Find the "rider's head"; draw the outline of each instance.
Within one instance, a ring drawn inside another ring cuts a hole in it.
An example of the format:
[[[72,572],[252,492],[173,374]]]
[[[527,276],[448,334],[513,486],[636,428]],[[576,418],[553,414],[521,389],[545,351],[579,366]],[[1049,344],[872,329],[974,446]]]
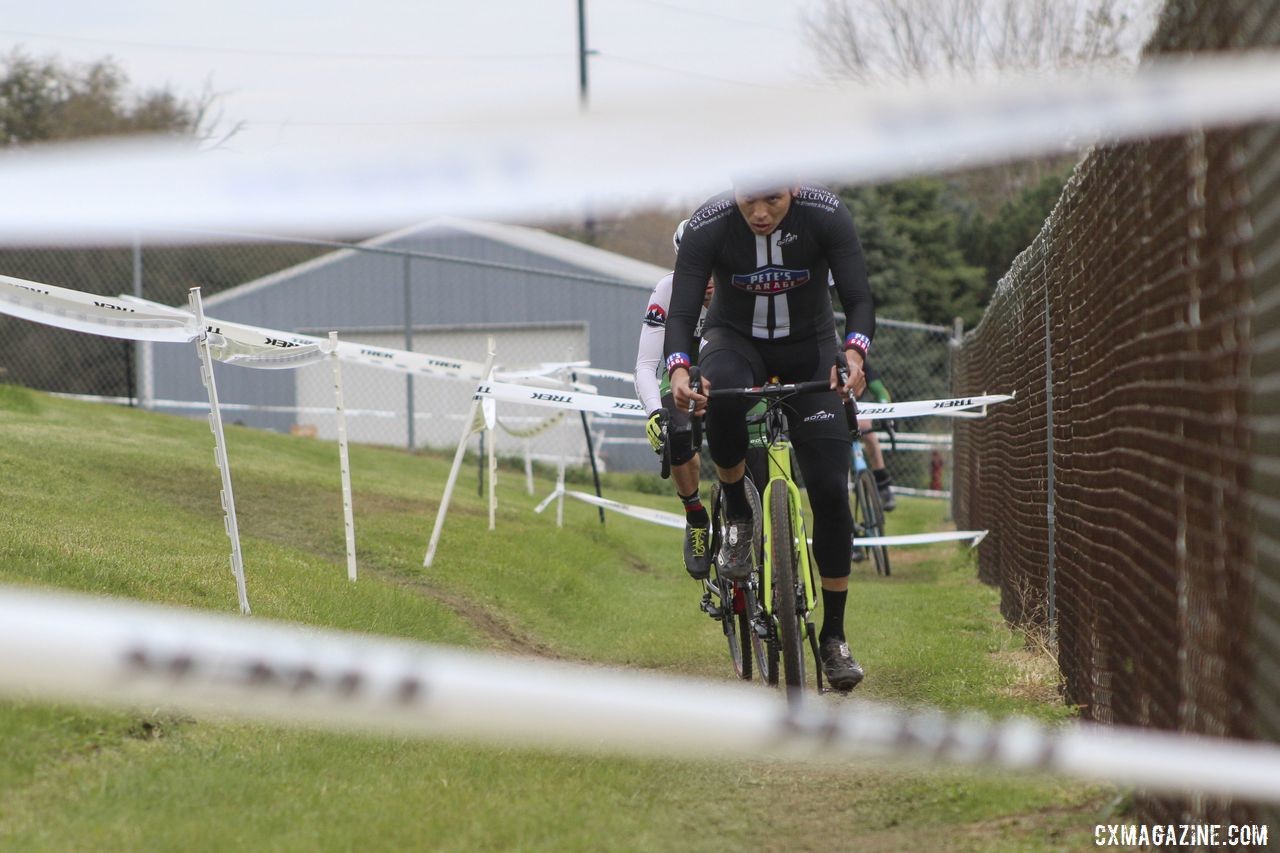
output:
[[[775,231],[789,210],[792,198],[793,187],[785,185],[767,185],[761,186],[760,182],[735,181],[734,191],[735,201],[740,212],[753,232],[759,235],[767,235]]]
[[[673,246],[678,254],[684,231],[688,223],[688,219],[684,219],[678,224],[673,234],[672,238]],[[714,293],[714,278],[709,278],[704,293],[704,299],[703,303],[704,307],[709,306]]]

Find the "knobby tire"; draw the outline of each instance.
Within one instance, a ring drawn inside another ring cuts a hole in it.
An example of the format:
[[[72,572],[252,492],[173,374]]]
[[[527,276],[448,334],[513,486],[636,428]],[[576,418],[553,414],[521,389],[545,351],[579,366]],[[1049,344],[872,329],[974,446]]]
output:
[[[863,470],[858,474],[855,486],[855,524],[869,537],[885,536],[884,513],[875,481],[870,470]],[[890,576],[890,565],[887,545],[864,546],[873,560],[878,575]]]
[[[779,635],[782,669],[789,701],[797,700],[804,687],[803,657],[805,637],[797,592],[797,563],[788,490],[776,487],[770,494],[770,531],[769,544],[772,567],[772,604]]]

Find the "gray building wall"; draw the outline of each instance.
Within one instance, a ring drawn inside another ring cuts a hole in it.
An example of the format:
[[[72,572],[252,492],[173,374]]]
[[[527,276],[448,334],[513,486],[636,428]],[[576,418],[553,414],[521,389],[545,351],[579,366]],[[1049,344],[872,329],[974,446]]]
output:
[[[394,335],[402,348],[407,275],[415,350],[452,355],[432,347],[433,332],[470,326],[481,336],[485,326],[506,327],[523,324],[585,325],[588,351],[572,355],[597,367],[629,371],[633,367],[640,324],[649,291],[668,270],[531,230],[446,219],[365,243],[376,248],[427,253],[505,265],[501,267],[448,260],[341,250],[204,300],[206,313],[222,320],[319,335],[329,330],[351,333],[353,340],[369,337],[371,330]],[[297,404],[293,371],[264,371],[217,364],[214,370],[222,403],[291,407]],[[155,399],[205,400],[197,363],[188,346],[155,345],[154,392]],[[229,422],[286,431],[301,418],[290,412],[237,411],[233,407],[224,415]],[[610,469],[652,468],[652,455],[646,447],[606,446]],[[567,359],[562,345],[528,352],[499,352],[499,362],[507,366]],[[609,436],[642,436],[639,420],[614,419],[603,427]],[[632,398],[635,390],[627,383],[599,379],[600,393]],[[388,381],[405,381],[387,373]]]

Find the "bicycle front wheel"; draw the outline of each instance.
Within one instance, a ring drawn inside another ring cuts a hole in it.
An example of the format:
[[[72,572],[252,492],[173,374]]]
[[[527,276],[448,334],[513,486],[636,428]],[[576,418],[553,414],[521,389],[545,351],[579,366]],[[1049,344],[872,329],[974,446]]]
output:
[[[855,528],[868,537],[884,536],[884,514],[874,477],[869,470],[862,470],[858,475],[855,484]],[[885,545],[865,546],[874,561],[877,574],[884,576],[890,576],[890,567],[888,549]]]
[[[798,564],[788,491],[784,488],[774,488],[770,495],[770,531],[769,544],[772,574],[772,607],[779,633],[782,669],[789,701],[797,699],[804,686],[803,647],[805,636],[803,625],[802,593],[798,593],[796,568]]]

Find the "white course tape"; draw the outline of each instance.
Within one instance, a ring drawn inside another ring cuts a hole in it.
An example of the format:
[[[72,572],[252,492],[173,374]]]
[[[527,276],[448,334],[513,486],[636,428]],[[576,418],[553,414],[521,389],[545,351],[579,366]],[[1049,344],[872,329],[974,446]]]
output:
[[[210,333],[221,335],[224,340],[210,351],[220,361],[258,368],[299,367],[320,360],[332,350],[332,345],[324,338],[207,318]],[[336,345],[336,354],[340,361],[409,374],[478,381],[484,376],[482,363],[432,354],[340,341]],[[545,375],[560,365],[554,365],[545,369],[494,372],[499,379],[514,376],[526,377],[551,387],[561,388],[567,385]],[[138,297],[122,295],[120,300],[150,306],[154,311],[184,315],[185,311]],[[577,385],[575,389],[593,393],[595,389],[590,385]]]
[[[899,494],[909,496],[936,499],[950,499],[952,496],[952,492],[947,490],[920,489],[895,485],[891,487],[894,494]]]
[[[192,313],[136,297],[112,299],[0,275],[0,312],[55,326],[90,333],[137,340],[188,342],[195,339],[198,326]],[[210,357],[222,362],[255,368],[297,368],[323,360],[334,351],[339,360],[399,371],[474,380],[484,375],[482,364],[418,353],[340,341],[334,346],[327,339],[208,318],[204,320]],[[582,411],[596,414],[645,417],[645,409],[638,400],[567,389],[538,387],[495,381],[478,384],[475,395],[509,402]],[[859,418],[871,420],[912,417],[975,408],[1010,399],[1009,395],[986,395],[977,397],[869,405],[859,408]],[[513,371],[510,375],[538,379],[538,371]],[[592,375],[603,376],[618,372],[594,370]],[[492,418],[486,410],[486,423],[492,426]]]
[[[986,416],[985,408],[977,411],[967,410],[958,410],[940,411],[933,414],[948,417],[956,419],[980,419]]]
[[[565,747],[589,752],[692,758],[782,759],[850,764],[850,758],[884,757],[1056,773],[1168,793],[1193,793],[1280,802],[1280,746],[1133,729],[1069,725],[1054,728],[1017,717],[997,722],[978,714],[953,717],[935,712],[909,712],[858,701],[831,704],[810,699],[790,708],[778,692],[741,685],[439,649],[420,644],[158,606],[5,588],[0,596],[0,692],[30,700],[99,702],[330,728],[423,736],[460,736],[483,741]]]
[[[490,398],[505,402],[569,409],[604,415],[618,415],[643,418],[647,414],[639,400],[555,389],[540,388],[501,382],[482,382],[475,388],[475,396]]]
[[[904,444],[924,446],[936,446],[944,449],[952,446],[953,440],[951,434],[939,433],[921,433],[901,431],[895,433],[894,438],[900,447]],[[884,431],[876,431],[876,436],[879,440],[886,443],[890,441],[889,433]]]
[[[858,404],[857,416],[859,419],[874,420],[940,415],[945,415],[952,412],[976,408],[1013,399],[1013,395],[985,395],[937,400],[909,401],[885,404]]]
[[[634,383],[634,373],[591,367],[589,362],[580,363],[547,364],[543,366],[565,370],[581,376],[612,379],[630,383]]]
[[[478,381],[483,375],[483,363],[448,357],[348,342],[339,342],[337,353],[341,361],[373,366],[405,373]]]
[[[373,366],[405,373],[429,375],[478,381],[483,376],[481,363],[428,354],[339,341],[336,351],[339,359],[345,362]],[[322,338],[208,318],[209,330],[225,336],[244,349],[244,354],[256,354],[262,361],[244,357],[236,362],[251,367],[270,366],[272,350],[312,347],[323,356],[330,344]],[[132,296],[121,295],[122,301],[150,306],[156,312],[168,311],[177,314],[187,314],[180,309]],[[236,355],[234,347],[228,347],[226,353],[230,358]]]
[[[292,369],[320,362],[333,352],[333,344],[326,339],[217,320],[206,315],[205,324],[211,357],[220,362],[261,369]],[[191,316],[188,311],[123,293],[118,299],[131,305],[142,306],[155,314],[167,313],[175,317]]]
[[[188,312],[154,311],[116,299],[0,275],[0,312],[31,321],[75,331],[129,340],[186,343],[198,337],[195,316]]]
[[[291,342],[265,335],[241,336],[238,331],[211,323],[209,338],[210,354],[220,362],[259,369],[294,369],[317,363],[329,357],[330,353],[327,343],[303,344]]]
[[[902,453],[909,452],[931,453],[937,450],[940,444],[921,444],[914,442],[897,442],[891,450]],[[886,453],[890,451],[890,447],[884,445],[883,449]]]
[[[933,533],[895,535],[874,537],[860,537],[853,539],[853,545],[858,546],[904,546],[909,545],[932,544],[943,542],[973,540],[971,547],[975,547],[988,535],[989,531],[953,531]]]
[[[590,504],[614,511],[624,515],[671,528],[683,530],[685,526],[685,516],[659,510],[626,504],[586,493],[570,490],[556,490],[534,510],[540,513],[552,499],[562,494]]]
[[[663,526],[684,530],[685,520],[683,515],[624,503],[573,490],[556,490],[534,510],[539,513],[560,493],[586,503],[614,511],[621,514]],[[957,531],[873,537],[860,537],[853,540],[854,546],[904,546],[957,541],[973,540],[971,547],[976,547],[989,533],[985,531]]]
[[[581,115],[564,105],[515,104],[439,117],[430,134],[385,135],[358,148],[316,140],[306,148],[202,152],[185,142],[150,140],[53,145],[0,154],[0,181],[7,202],[0,209],[0,240],[8,243],[132,241],[139,228],[184,241],[203,238],[176,229],[246,229],[296,233],[374,233],[438,215],[526,220],[590,209],[600,215],[724,188],[728,176],[750,171],[762,181],[792,181],[797,173],[816,180],[873,184],[909,175],[946,172],[1015,158],[1077,151],[1096,140],[1122,141],[1280,117],[1280,59],[1271,54],[1174,59],[1149,64],[1136,73],[1113,71],[978,83],[967,81],[912,88],[802,87],[704,99],[656,94]],[[691,127],[720,143],[671,154],[671,127]],[[795,132],[742,133],[743,116],[769,115],[770,126]]]

